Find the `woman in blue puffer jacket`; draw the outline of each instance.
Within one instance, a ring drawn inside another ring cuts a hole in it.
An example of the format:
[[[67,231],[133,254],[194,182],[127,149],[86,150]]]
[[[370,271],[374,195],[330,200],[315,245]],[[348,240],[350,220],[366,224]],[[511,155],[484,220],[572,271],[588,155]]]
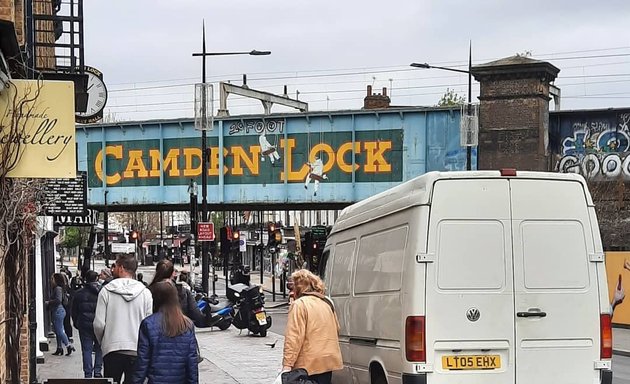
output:
[[[153,285],[151,290],[153,295],[154,313],[142,321],[140,326],[136,361],[133,383],[142,384],[147,378],[149,384],[163,384],[181,383],[198,384],[197,346],[193,322],[182,314],[176,289],[171,283],[164,281]]]

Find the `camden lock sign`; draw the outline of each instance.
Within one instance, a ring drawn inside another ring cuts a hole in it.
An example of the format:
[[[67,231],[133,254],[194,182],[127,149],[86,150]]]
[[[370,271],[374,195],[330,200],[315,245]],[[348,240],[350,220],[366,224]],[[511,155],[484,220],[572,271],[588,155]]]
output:
[[[265,133],[225,137],[222,151],[224,184],[272,184],[308,182],[337,183],[352,182],[354,173],[354,182],[402,182],[403,133],[401,129],[384,130],[356,131],[352,141],[352,132],[299,133],[286,135]],[[88,168],[88,187],[102,187],[104,179],[108,187],[158,186],[162,177],[164,185],[188,185],[191,178],[201,177],[201,156],[200,139],[194,138],[155,139],[108,142],[104,145],[100,142],[87,142]],[[219,181],[219,154],[218,137],[209,137],[209,152],[208,185],[216,185]]]
[[[74,87],[73,82],[25,80],[11,80],[11,84],[6,91],[0,94],[0,148],[9,145],[19,145],[21,151],[15,168],[9,172],[8,177],[35,178],[74,178],[76,174],[76,157],[74,111]]]

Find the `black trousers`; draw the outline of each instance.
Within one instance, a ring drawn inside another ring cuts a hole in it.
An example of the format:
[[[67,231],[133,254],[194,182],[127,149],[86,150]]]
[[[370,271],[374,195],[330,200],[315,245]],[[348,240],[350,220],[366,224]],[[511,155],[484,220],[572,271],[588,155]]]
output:
[[[73,336],[73,328],[71,324],[71,305],[69,305],[63,308],[66,310],[66,315],[63,322],[64,328],[64,330],[68,338],[72,338]]]
[[[313,375],[309,375],[308,377],[309,379],[314,381],[319,384],[331,384],[332,376],[332,372],[325,372],[325,373]]]
[[[124,384],[131,384],[133,375],[136,356],[127,355],[117,352],[111,352],[103,357],[104,371],[104,378],[112,378],[117,383],[123,383],[121,380],[122,375],[124,374]]]

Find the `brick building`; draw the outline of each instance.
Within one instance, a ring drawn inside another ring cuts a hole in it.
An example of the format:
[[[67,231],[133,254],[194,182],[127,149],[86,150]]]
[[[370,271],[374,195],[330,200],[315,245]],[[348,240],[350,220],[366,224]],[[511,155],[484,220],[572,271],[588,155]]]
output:
[[[27,68],[28,62],[27,58],[28,34],[25,4],[25,0],[0,0],[0,50],[9,68],[0,68],[10,78],[26,78],[29,72]],[[9,377],[8,366],[12,352],[7,345],[7,319],[9,315],[7,294],[8,274],[7,268],[2,268],[0,275],[0,382],[18,382],[16,378]],[[22,324],[19,345],[21,360],[21,373],[20,382],[30,382],[29,371],[29,342],[28,303],[24,303],[22,314]],[[54,70],[55,64],[55,48],[51,46],[36,47],[36,54],[37,60],[33,63],[35,70],[48,71]],[[35,21],[34,39],[43,42],[55,42],[55,29],[56,24],[53,20]],[[33,12],[42,15],[53,16],[55,4],[60,3],[53,0],[32,0]],[[24,298],[29,297],[28,283],[25,280],[20,288]],[[35,268],[31,264],[27,268]]]

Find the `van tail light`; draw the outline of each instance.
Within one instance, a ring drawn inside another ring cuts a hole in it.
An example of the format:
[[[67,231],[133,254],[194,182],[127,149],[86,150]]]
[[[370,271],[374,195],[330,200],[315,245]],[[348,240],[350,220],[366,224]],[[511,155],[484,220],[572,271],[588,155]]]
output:
[[[426,353],[425,316],[410,316],[406,318],[405,329],[405,341],[406,359],[411,362],[426,362]]]
[[[612,357],[613,343],[612,336],[611,315],[607,314],[600,314],[600,332],[601,346],[600,355],[601,359],[611,359]]]

